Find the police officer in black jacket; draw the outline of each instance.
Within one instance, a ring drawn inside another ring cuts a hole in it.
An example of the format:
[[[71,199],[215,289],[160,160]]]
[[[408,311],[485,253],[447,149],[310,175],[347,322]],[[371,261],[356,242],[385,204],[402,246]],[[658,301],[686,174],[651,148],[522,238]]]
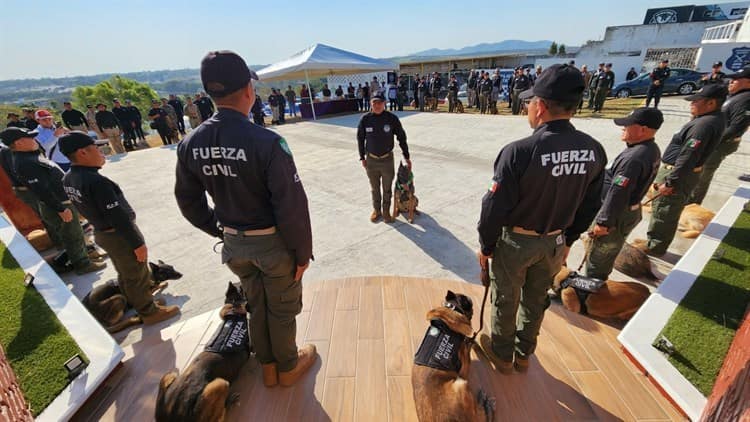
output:
[[[701,81],[704,86],[710,84],[723,84],[726,74],[720,70],[723,68],[723,62],[719,61],[715,61],[712,66],[712,72],[702,77]]]
[[[393,180],[395,174],[393,149],[394,145],[393,137],[397,138],[405,160],[410,169],[411,163],[407,142],[407,137],[399,119],[396,115],[385,110],[385,98],[381,95],[374,95],[371,100],[372,111],[362,116],[357,129],[357,135],[359,158],[366,172],[370,182],[373,211],[370,217],[371,222],[377,222],[382,216],[385,223],[392,223],[394,220],[390,213]]]
[[[50,236],[57,247],[61,246],[66,250],[70,262],[77,274],[83,274],[98,271],[106,267],[105,263],[91,261],[88,255],[78,214],[65,193],[62,182],[64,174],[58,165],[47,159],[34,138],[37,132],[19,128],[8,128],[0,133],[0,139],[12,150],[12,169],[15,173],[16,179],[21,184],[15,188],[20,194],[30,190],[38,200],[37,207],[33,209],[48,228]],[[34,201],[29,201],[30,206]]]
[[[135,133],[136,138],[144,142],[146,141],[144,133],[142,127],[142,115],[140,111],[136,106],[132,104],[131,100],[125,99],[125,109],[129,114],[129,118],[132,124],[134,135]]]
[[[534,132],[531,136],[509,144],[500,151],[494,166],[495,172],[483,201],[478,229],[481,248],[478,254],[480,266],[486,269],[492,257],[492,311],[491,338],[485,334],[480,338],[481,346],[502,373],[511,373],[514,367],[521,372],[527,369],[530,355],[534,353],[544,313],[550,303],[547,294],[554,277],[565,261],[569,247],[591,223],[600,205],[606,155],[598,141],[574,128],[570,121],[580,101],[584,88],[583,78],[577,67],[557,64],[543,71],[533,88],[520,94],[520,98],[528,102],[528,120]]]
[[[662,163],[655,180],[655,186],[660,196],[652,201],[652,213],[646,240],[636,239],[633,245],[650,255],[659,257],[665,254],[674,237],[682,211],[689,201],[690,196],[698,182],[705,162],[721,140],[725,128],[726,120],[721,111],[721,106],[727,95],[727,88],[722,84],[705,85],[701,90],[685,98],[690,102],[690,113],[694,118],[674,135],[662,156]]]
[[[520,114],[521,108],[521,104],[520,93],[521,93],[527,90],[531,87],[531,81],[527,75],[522,68],[519,68],[513,80],[513,92],[512,114],[516,115]]]
[[[196,95],[200,98],[195,102],[198,107],[202,120],[204,121],[208,119],[213,115],[214,111],[214,106],[212,100],[204,93],[202,92]]]
[[[112,112],[118,120],[123,133],[123,139],[124,137],[123,145],[127,150],[131,150],[135,149],[135,139],[136,137],[132,120],[132,113],[127,108],[122,106],[121,102],[117,99],[113,99],[113,105]]]
[[[671,74],[671,70],[668,66],[669,60],[664,58],[659,65],[653,69],[649,76],[651,82],[648,88],[647,92],[646,107],[649,107],[651,100],[654,99],[654,107],[658,108],[661,96],[663,92],[664,84]]]
[[[630,233],[641,220],[641,201],[650,188],[660,165],[660,151],[654,140],[655,135],[663,122],[663,116],[660,110],[645,107],[633,110],[629,115],[623,118],[614,119],[615,124],[623,127],[621,138],[628,146],[616,157],[610,168],[605,171],[602,206],[598,213],[591,231],[593,242],[589,247],[589,254],[586,264],[586,276],[607,280],[613,268],[615,260]]]
[[[599,73],[596,79],[596,88],[594,100],[594,112],[598,112],[601,111],[605,102],[606,98],[609,94],[614,84],[615,79],[615,75],[612,70],[612,63],[607,63],[604,68],[604,71]]]
[[[72,108],[71,102],[66,101],[62,104],[64,105],[64,110],[61,114],[62,119],[65,126],[71,130],[76,130],[87,131],[90,129],[88,123],[84,114],[78,110]]]
[[[106,162],[93,139],[81,132],[74,131],[59,138],[60,151],[70,159],[72,167],[62,180],[67,196],[78,210],[93,225],[96,242],[108,253],[118,274],[118,283],[129,304],[135,309],[144,324],[154,324],[176,316],[179,312],[179,306],[163,306],[156,303],[151,292],[152,280],[148,262],[148,251],[143,236],[135,222],[136,215],[117,184],[100,174],[99,170]]]
[[[279,383],[283,386],[293,385],[316,360],[315,345],[306,345],[298,349],[295,341],[296,329],[295,316],[302,311],[302,277],[312,258],[312,233],[307,198],[288,145],[279,134],[249,122],[248,114],[256,98],[252,80],[257,78],[240,56],[230,51],[209,52],[201,63],[201,79],[206,90],[217,103],[218,112],[194,130],[178,145],[175,196],[183,216],[195,226],[212,236],[223,237],[222,259],[240,279],[247,296],[250,315],[249,328],[257,358],[262,366],[264,384],[269,387]],[[212,198],[216,208],[211,208],[207,202],[206,191]]]
[[[747,66],[738,72],[728,76],[729,80],[728,90],[729,96],[722,106],[722,111],[726,120],[726,127],[717,146],[705,162],[699,181],[692,193],[690,203],[702,204],[714,174],[725,158],[739,149],[742,137],[750,125],[750,66]],[[749,166],[745,166],[746,171]]]
[[[184,114],[184,106],[181,100],[174,95],[175,94],[170,94],[168,104],[174,108],[177,118],[177,122],[176,122],[179,132],[183,135],[185,135]]]

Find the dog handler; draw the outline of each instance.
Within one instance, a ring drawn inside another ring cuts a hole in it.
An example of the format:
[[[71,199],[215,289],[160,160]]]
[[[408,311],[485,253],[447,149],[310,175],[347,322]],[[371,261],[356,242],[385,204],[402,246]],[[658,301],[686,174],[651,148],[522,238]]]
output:
[[[594,239],[586,265],[586,276],[607,280],[613,268],[615,260],[629,234],[641,220],[641,201],[649,189],[657,173],[660,162],[660,151],[653,138],[664,121],[662,112],[655,108],[637,108],[624,118],[613,119],[615,124],[623,127],[621,138],[627,145],[626,149],[617,156],[610,168],[605,171],[602,206],[597,215],[592,230]]]
[[[541,74],[532,88],[521,93],[521,99],[528,102],[528,120],[534,131],[531,136],[510,144],[501,150],[494,164],[495,174],[483,199],[478,229],[481,248],[478,254],[480,266],[484,269],[492,257],[492,311],[491,338],[484,333],[480,339],[481,346],[501,373],[512,373],[514,366],[519,372],[527,369],[529,356],[534,353],[545,310],[550,304],[547,291],[566,258],[570,246],[591,223],[600,205],[606,155],[601,145],[590,136],[575,129],[569,121],[579,104],[584,88],[584,81],[579,70],[571,65],[552,65]]]
[[[647,233],[648,240],[638,239],[632,244],[650,255],[658,257],[665,254],[675,235],[681,214],[701,176],[703,165],[720,142],[725,126],[725,118],[721,111],[721,106],[727,95],[727,88],[721,84],[705,85],[699,92],[685,98],[690,103],[690,111],[693,119],[674,135],[662,156],[662,165],[657,174],[654,186],[660,195],[653,201],[651,218]]]
[[[179,314],[179,306],[162,306],[155,303],[151,291],[152,279],[147,260],[147,248],[143,237],[135,222],[135,213],[125,198],[119,185],[98,173],[106,161],[93,139],[83,132],[74,131],[60,137],[58,143],[61,152],[71,160],[72,167],[62,180],[67,195],[82,215],[94,226],[96,242],[107,252],[118,274],[118,282],[128,302],[137,312],[144,324],[156,324]]]
[[[182,214],[190,223],[212,236],[223,238],[222,260],[240,279],[247,297],[250,314],[249,329],[257,359],[261,363],[264,385],[292,386],[316,360],[315,345],[309,344],[297,349],[295,316],[302,310],[302,277],[312,258],[312,237],[307,198],[290,150],[284,138],[274,132],[254,124],[247,118],[256,98],[252,80],[257,78],[240,56],[230,51],[208,52],[201,64],[201,79],[206,91],[217,104],[219,111],[194,130],[178,145],[175,195]],[[206,191],[212,198],[216,208],[211,208],[207,202]]]
[[[358,149],[360,162],[365,169],[370,182],[373,207],[373,211],[370,217],[371,222],[377,222],[381,216],[386,223],[391,223],[395,220],[390,214],[393,181],[395,173],[393,150],[394,146],[394,136],[397,138],[405,160],[410,170],[411,164],[406,134],[399,119],[396,115],[385,110],[385,99],[381,94],[372,95],[371,104],[371,111],[362,116],[358,125],[357,132]]]

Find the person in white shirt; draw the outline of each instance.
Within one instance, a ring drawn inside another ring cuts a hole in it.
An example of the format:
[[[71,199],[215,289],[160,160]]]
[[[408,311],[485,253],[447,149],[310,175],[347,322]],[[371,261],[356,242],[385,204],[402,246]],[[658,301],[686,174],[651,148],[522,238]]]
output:
[[[70,167],[70,162],[66,156],[60,152],[57,144],[58,138],[64,134],[70,131],[63,127],[56,127],[53,115],[47,110],[41,109],[35,112],[35,118],[39,125],[36,129],[38,133],[36,139],[43,149],[47,158],[56,163],[66,173]]]

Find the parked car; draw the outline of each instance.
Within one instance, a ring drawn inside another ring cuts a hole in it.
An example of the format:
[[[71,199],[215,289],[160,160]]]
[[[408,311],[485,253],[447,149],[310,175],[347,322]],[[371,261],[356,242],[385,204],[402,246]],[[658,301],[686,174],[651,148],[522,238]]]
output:
[[[664,83],[663,94],[674,93],[684,95],[688,95],[699,88],[701,84],[700,80],[703,74],[693,70],[681,68],[672,68],[670,76]],[[651,81],[649,77],[649,73],[643,73],[632,80],[616,84],[611,91],[610,95],[619,98],[626,98],[631,96],[646,95]]]

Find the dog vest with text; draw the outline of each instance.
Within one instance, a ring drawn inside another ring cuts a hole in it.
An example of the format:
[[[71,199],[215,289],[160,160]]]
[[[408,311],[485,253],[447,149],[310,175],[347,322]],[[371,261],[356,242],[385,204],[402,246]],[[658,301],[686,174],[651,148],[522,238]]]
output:
[[[430,324],[415,356],[414,363],[418,365],[425,366],[440,370],[453,371],[459,372],[461,368],[461,362],[458,354],[461,346],[465,340],[465,336],[450,329],[445,322],[440,319],[436,318],[430,321]]]
[[[586,305],[586,300],[590,294],[595,293],[603,286],[606,281],[595,278],[582,276],[576,272],[571,272],[570,274],[561,284],[562,289],[569,287],[573,288],[580,302],[580,313],[585,315],[588,313]]]
[[[211,339],[206,345],[203,350],[222,354],[238,352],[243,350],[249,352],[250,350],[250,341],[249,337],[247,316],[244,314],[232,314],[225,316],[224,323],[220,326]]]

